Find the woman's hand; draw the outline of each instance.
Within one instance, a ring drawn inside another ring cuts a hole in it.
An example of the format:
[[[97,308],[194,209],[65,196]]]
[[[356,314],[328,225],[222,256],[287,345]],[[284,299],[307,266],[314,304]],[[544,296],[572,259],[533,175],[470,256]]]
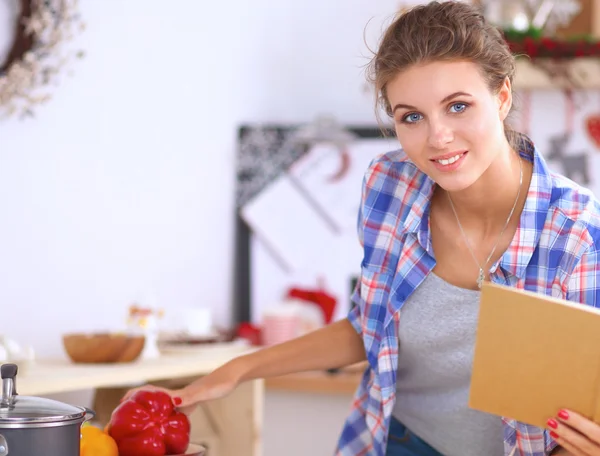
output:
[[[549,419],[547,423],[550,430],[550,434],[565,451],[559,451],[553,454],[561,455],[566,454],[574,456],[600,456],[600,426],[592,421],[570,410],[560,410],[555,418]]]
[[[163,391],[170,395],[175,406],[184,413],[189,415],[194,411],[198,403],[221,398],[233,392],[240,382],[242,372],[234,362],[230,362],[217,369],[211,373],[196,380],[184,388],[178,389],[170,389],[149,385],[129,390],[120,401],[128,400],[138,390]]]

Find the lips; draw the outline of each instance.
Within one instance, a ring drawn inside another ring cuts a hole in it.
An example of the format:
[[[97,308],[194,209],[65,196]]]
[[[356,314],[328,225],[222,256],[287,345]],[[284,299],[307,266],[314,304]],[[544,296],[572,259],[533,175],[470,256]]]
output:
[[[460,167],[465,158],[469,151],[461,151],[459,152],[455,152],[443,155],[430,160],[438,170],[446,172],[454,171]]]
[[[462,155],[463,155],[468,151],[458,151],[454,152],[439,156],[432,159],[431,160],[439,163],[444,165],[451,164],[455,162],[459,159],[460,159]]]
[[[429,159],[432,161],[449,160],[453,158],[460,158],[460,156],[468,152],[465,150],[456,150],[458,151],[448,153],[443,155],[438,155],[437,157]]]

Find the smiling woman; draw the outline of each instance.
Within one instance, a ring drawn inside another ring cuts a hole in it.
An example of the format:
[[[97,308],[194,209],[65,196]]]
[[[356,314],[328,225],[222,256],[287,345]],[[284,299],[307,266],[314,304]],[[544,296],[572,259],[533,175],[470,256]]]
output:
[[[62,47],[74,36],[75,32],[83,28],[77,13],[76,0],[19,0],[18,12],[12,18],[8,17],[8,23],[14,21],[14,35],[9,40],[8,51],[4,60],[0,62],[0,110],[6,117],[16,114],[23,116],[33,115],[33,106],[49,101],[50,96],[46,93],[40,93],[38,89],[53,82],[65,65],[74,57],[83,57],[83,52],[62,52]]]

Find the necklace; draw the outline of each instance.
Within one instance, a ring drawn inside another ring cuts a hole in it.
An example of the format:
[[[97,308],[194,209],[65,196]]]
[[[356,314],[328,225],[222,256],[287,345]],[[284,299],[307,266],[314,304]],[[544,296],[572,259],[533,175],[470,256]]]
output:
[[[447,193],[450,204],[458,224],[459,228],[466,243],[467,247],[479,269],[479,274],[477,280],[478,289],[481,289],[483,282],[485,278],[484,269],[489,262],[502,236],[508,225],[515,210],[520,195],[523,178],[523,170],[522,161],[519,157],[520,171],[520,178],[517,196],[503,228],[492,250],[483,265],[480,265],[478,260],[472,249],[468,238],[465,233],[458,216],[449,193]]]

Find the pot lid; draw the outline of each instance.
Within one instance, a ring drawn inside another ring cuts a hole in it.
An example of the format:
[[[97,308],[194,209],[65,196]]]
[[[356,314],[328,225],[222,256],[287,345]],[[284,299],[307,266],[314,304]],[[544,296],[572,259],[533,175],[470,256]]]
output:
[[[30,424],[55,423],[59,422],[70,421],[84,417],[86,413],[86,408],[75,406],[51,399],[17,395],[16,382],[17,366],[13,364],[5,364],[1,366],[2,388],[2,394],[0,397],[0,427],[15,426]]]

